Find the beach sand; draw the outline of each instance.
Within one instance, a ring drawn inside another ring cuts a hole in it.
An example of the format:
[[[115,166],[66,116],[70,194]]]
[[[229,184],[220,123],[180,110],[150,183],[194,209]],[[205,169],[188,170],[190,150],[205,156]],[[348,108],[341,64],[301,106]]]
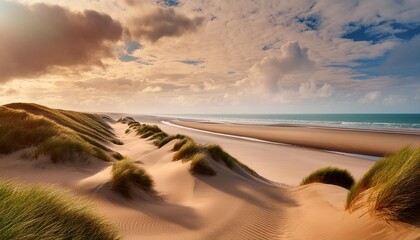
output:
[[[21,152],[0,156],[0,174],[3,178],[27,184],[54,184],[91,200],[96,210],[116,225],[121,232],[124,239],[329,239],[420,239],[420,232],[419,228],[399,223],[388,222],[369,215],[363,208],[351,214],[343,211],[347,190],[336,186],[321,184],[313,184],[296,187],[302,179],[315,169],[327,166],[335,166],[347,169],[358,179],[375,163],[371,160],[329,152],[314,148],[258,142],[184,129],[169,125],[162,124],[160,118],[138,118],[141,123],[157,124],[169,134],[181,133],[190,136],[199,143],[216,143],[221,145],[232,155],[255,170],[267,180],[244,174],[238,174],[219,164],[214,164],[218,174],[214,177],[194,176],[188,172],[189,165],[172,161],[174,141],[158,149],[151,143],[132,134],[124,134],[128,126],[120,123],[112,125],[115,132],[124,145],[109,145],[115,150],[135,161],[139,166],[144,167],[154,180],[158,196],[154,197],[139,193],[131,199],[126,199],[110,190],[111,164],[93,159],[89,163],[69,164],[54,164],[47,159],[29,160],[21,158]],[[329,139],[337,145],[347,139],[347,144],[353,148],[363,145],[357,136],[361,136],[346,130],[327,134],[301,133],[302,139],[312,138],[314,142]],[[217,129],[232,134],[240,128],[219,125]],[[406,135],[395,138],[399,144],[401,139],[405,139]],[[374,139],[381,144],[382,135]],[[289,133],[294,129],[299,132],[299,128],[290,128]],[[352,139],[354,143],[350,144],[348,139]],[[200,128],[201,122],[194,127]]]

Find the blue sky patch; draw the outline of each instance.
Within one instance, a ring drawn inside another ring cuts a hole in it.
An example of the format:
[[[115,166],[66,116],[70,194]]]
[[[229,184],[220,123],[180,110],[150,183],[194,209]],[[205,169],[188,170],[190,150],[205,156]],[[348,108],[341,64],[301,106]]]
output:
[[[125,45],[126,54],[119,55],[118,58],[120,61],[124,62],[128,62],[137,61],[139,58],[131,55],[135,52],[133,51],[135,51],[142,48],[142,46],[139,42],[133,41],[127,41]]]
[[[370,79],[374,77],[386,76],[403,77],[411,77],[420,75],[420,63],[404,66],[399,66],[393,67],[386,64],[389,57],[389,52],[383,56],[377,58],[371,59],[360,59],[353,62],[358,63],[358,66],[350,67],[357,76],[352,78],[359,80],[363,80]]]
[[[122,62],[129,62],[136,61],[140,58],[130,55],[121,55],[117,58]]]
[[[348,31],[341,37],[355,41],[368,41],[374,44],[378,43],[390,38],[398,38],[404,40],[409,40],[420,33],[420,24],[405,24],[394,22],[390,22],[384,21],[377,24],[371,25],[359,25],[356,23],[351,23],[347,25]]]
[[[405,25],[397,23],[393,23],[390,25],[397,29],[401,31],[394,34],[398,38],[405,40],[409,40],[413,38],[415,36],[420,34],[420,24],[415,24]]]
[[[126,44],[126,50],[128,54],[132,54],[134,51],[142,48],[142,45],[140,43],[133,41],[131,41]]]
[[[184,64],[197,66],[204,63],[204,61],[200,60],[192,60],[186,59],[188,60],[183,60],[179,61],[179,62]]]
[[[175,7],[179,5],[179,1],[177,0],[159,0],[158,3],[165,6],[170,7]]]
[[[307,30],[317,30],[318,27],[320,23],[320,18],[318,16],[312,15],[310,16],[306,16],[304,17],[300,16],[296,17],[296,19],[299,23],[304,24],[307,28]]]

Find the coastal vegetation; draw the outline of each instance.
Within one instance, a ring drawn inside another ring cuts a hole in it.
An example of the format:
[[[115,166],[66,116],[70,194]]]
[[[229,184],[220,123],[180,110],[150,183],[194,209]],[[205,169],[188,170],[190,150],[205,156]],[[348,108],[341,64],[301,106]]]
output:
[[[134,187],[137,187],[145,191],[150,192],[155,192],[154,188],[154,183],[151,177],[144,169],[139,167],[132,161],[128,159],[124,159],[119,161],[114,162],[112,168],[112,189],[117,192],[121,194],[125,197],[130,198]]]
[[[204,146],[198,144],[189,137],[181,134],[173,135],[169,135],[161,130],[157,125],[142,124],[127,118],[122,118],[117,121],[127,123],[129,127],[126,132],[127,133],[134,131],[142,138],[153,141],[153,144],[159,148],[164,146],[173,140],[177,140],[172,149],[175,153],[173,156],[173,161],[190,162],[191,166],[190,169],[190,173],[195,174],[209,175],[211,176],[216,175],[216,172],[208,161],[207,159],[211,159],[217,162],[223,162],[229,169],[233,170],[236,166],[255,176],[259,175],[253,170],[233,157],[225,151],[218,145],[214,144],[208,144]]]
[[[216,173],[214,169],[210,166],[208,161],[206,159],[206,155],[202,153],[198,153],[191,157],[191,163],[190,168],[189,170],[191,174],[198,174],[212,176],[216,175]]]
[[[90,115],[84,115],[84,119],[79,122],[72,119],[79,117],[81,113],[74,114],[62,110],[55,112],[55,110],[31,104],[11,104],[14,108],[21,107],[24,109],[28,109],[40,115],[31,114],[27,111],[0,106],[0,153],[7,154],[23,149],[30,148],[23,155],[26,157],[36,158],[42,155],[49,155],[53,162],[80,160],[86,160],[90,155],[105,161],[114,161],[113,156],[119,155],[112,151],[104,145],[107,141],[118,140],[109,133],[107,138],[94,138],[94,136],[109,131],[105,126],[108,125],[98,116]],[[86,126],[82,124],[93,124],[90,126]],[[34,111],[39,108],[44,110]],[[63,119],[58,118],[63,115]],[[77,125],[83,125],[83,128]],[[48,114],[44,112],[48,110]],[[75,131],[80,130],[80,132]]]
[[[185,161],[189,161],[193,156],[201,151],[200,146],[192,140],[188,140],[185,144],[183,144],[181,148],[175,152],[175,153],[173,156],[173,161],[176,161],[181,160],[185,162]]]
[[[335,185],[348,189],[349,189],[353,186],[354,182],[354,178],[353,177],[347,170],[341,169],[334,167],[325,167],[327,168],[322,168],[315,171],[308,176],[304,178],[300,184],[300,185],[304,185],[312,183],[321,183]]]
[[[388,220],[420,223],[420,147],[413,149],[406,147],[396,153],[385,157],[377,162],[350,190],[347,198],[346,209],[351,212],[363,206],[367,206],[371,213],[381,216]]]
[[[0,181],[0,239],[101,239],[108,240],[119,239],[119,235],[114,226],[108,223],[94,212],[92,208],[85,200],[76,197],[62,190],[50,187],[28,186],[23,187],[10,182]]]

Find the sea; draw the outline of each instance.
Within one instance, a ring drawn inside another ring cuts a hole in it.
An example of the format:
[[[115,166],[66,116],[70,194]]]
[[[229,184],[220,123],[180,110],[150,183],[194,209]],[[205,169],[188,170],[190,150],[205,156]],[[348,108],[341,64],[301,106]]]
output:
[[[351,128],[374,129],[405,129],[420,130],[420,114],[174,114],[172,115],[163,115],[166,117],[171,117],[183,119],[190,119],[203,121],[233,123],[271,125],[293,125],[316,126],[341,127]]]

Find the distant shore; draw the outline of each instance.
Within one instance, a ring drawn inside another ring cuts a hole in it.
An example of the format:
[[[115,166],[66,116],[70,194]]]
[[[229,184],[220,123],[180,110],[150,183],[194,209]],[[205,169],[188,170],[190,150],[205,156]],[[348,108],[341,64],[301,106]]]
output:
[[[173,120],[171,123],[181,126],[213,132],[240,136],[245,137],[254,138],[266,141],[281,143],[312,148],[349,153],[376,156],[383,156],[395,152],[405,146],[409,146],[416,147],[420,146],[420,132],[402,129],[400,130],[394,130],[374,129],[376,130],[329,127],[295,126],[286,125],[274,126],[247,124],[216,123],[212,122],[193,121]]]

